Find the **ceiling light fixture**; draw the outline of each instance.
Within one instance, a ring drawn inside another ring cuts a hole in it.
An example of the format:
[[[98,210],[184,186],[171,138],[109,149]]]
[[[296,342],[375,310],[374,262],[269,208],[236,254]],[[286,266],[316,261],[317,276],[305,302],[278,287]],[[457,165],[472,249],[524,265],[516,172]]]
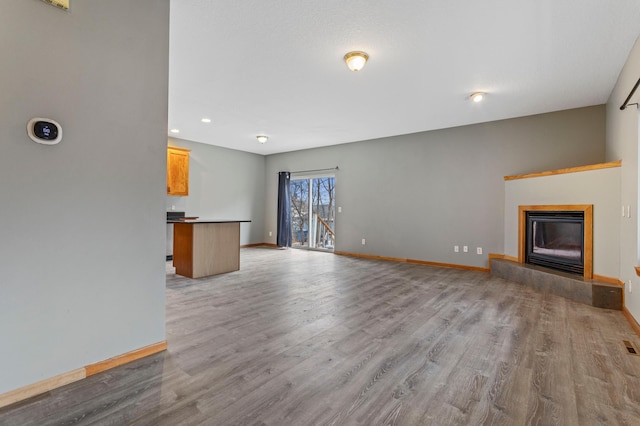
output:
[[[478,103],[482,101],[485,95],[485,93],[481,92],[477,92],[470,95],[470,99],[475,103]]]
[[[266,135],[258,135],[256,137],[259,143],[263,144],[267,142],[268,138]]]
[[[369,56],[367,53],[360,51],[353,51],[348,53],[344,55],[344,60],[351,71],[357,72],[361,70],[364,66],[369,58]]]
[[[174,128],[170,130],[170,132],[176,134],[180,132],[180,130],[175,128]]]
[[[211,119],[207,118],[203,118],[202,117],[201,122],[206,123],[211,123]]]

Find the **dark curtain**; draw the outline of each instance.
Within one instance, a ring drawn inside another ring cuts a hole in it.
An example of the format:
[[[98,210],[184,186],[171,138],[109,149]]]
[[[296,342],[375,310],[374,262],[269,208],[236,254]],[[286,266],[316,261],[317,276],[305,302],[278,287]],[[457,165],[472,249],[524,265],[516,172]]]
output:
[[[290,172],[279,172],[278,193],[277,240],[277,246],[282,247],[290,247],[292,241],[290,207]]]

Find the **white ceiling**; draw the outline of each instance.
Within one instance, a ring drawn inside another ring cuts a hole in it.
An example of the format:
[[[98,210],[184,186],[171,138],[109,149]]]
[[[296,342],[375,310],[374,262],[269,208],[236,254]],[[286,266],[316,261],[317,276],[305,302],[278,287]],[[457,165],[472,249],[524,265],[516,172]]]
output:
[[[640,32],[640,0],[224,0],[171,0],[169,128],[179,128],[179,138],[261,154],[269,154],[470,124],[606,103],[626,58]],[[361,73],[350,72],[342,60],[345,52],[363,49],[371,58]],[[473,104],[467,97],[476,90],[489,93],[481,104]],[[258,133],[270,136],[263,146],[256,139]],[[201,123],[203,116],[212,119],[210,124]]]

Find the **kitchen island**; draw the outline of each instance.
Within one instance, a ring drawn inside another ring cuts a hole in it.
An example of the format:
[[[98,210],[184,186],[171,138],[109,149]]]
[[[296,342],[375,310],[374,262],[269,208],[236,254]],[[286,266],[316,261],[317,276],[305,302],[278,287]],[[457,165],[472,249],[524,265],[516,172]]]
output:
[[[240,270],[240,223],[251,222],[247,220],[216,220],[197,219],[193,220],[174,220],[173,264],[176,269],[176,274],[192,278],[197,278]]]

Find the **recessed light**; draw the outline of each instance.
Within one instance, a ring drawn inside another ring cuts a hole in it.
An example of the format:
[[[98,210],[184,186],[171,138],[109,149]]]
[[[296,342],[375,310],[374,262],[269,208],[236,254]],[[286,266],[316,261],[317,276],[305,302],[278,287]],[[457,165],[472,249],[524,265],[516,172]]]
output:
[[[175,128],[170,130],[171,133],[175,133],[176,134],[180,132],[180,130]]]
[[[257,140],[262,144],[266,143],[268,139],[268,136],[264,135],[260,135],[256,136]]]
[[[470,95],[470,99],[475,103],[477,103],[481,102],[486,94],[482,92],[476,92]]]
[[[201,122],[206,123],[211,123],[211,119],[207,118],[203,118],[202,117]]]

